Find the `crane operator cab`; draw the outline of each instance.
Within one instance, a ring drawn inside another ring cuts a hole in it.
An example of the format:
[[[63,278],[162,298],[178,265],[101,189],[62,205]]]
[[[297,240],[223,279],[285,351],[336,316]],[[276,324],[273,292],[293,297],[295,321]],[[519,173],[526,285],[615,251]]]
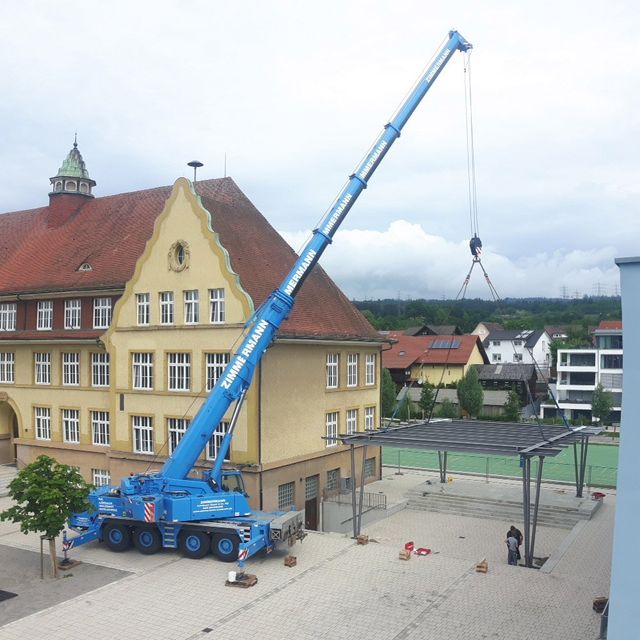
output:
[[[243,479],[241,473],[236,470],[231,470],[222,473],[221,486],[222,491],[239,493],[246,496]]]
[[[482,243],[480,238],[475,234],[471,239],[469,243],[470,250],[474,258],[475,259],[479,259],[481,254],[482,247]]]

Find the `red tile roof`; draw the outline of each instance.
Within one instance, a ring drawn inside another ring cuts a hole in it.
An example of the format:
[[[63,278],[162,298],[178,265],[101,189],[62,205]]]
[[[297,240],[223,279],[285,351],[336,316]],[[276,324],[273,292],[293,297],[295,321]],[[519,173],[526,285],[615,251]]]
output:
[[[383,351],[383,366],[390,369],[408,368],[413,364],[426,364],[439,365],[443,364],[460,365],[467,364],[476,345],[486,363],[488,361],[478,335],[466,335],[410,336],[393,332],[388,334],[388,338],[398,341],[389,350]],[[460,342],[457,348],[433,348],[434,343],[448,341],[449,344],[451,340]]]
[[[0,295],[109,288],[122,288],[132,275],[137,261],[152,233],[154,224],[172,190],[171,186],[92,199],[83,199],[81,206],[65,220],[57,215],[53,221],[49,207],[0,215]],[[212,219],[212,228],[219,234],[221,243],[229,252],[232,267],[257,308],[293,266],[295,253],[253,205],[230,178],[197,182],[197,190]],[[320,267],[315,268],[299,294],[291,316],[282,326],[280,335],[369,339],[380,340],[380,336]],[[93,270],[78,272],[78,266],[87,261]]]
[[[618,320],[606,320],[600,322],[597,328],[604,330],[622,330],[622,321]]]

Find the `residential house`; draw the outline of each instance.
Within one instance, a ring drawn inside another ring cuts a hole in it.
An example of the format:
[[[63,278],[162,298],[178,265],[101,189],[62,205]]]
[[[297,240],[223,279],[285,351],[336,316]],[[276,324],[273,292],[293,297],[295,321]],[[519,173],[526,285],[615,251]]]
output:
[[[471,333],[480,336],[480,338],[483,342],[489,336],[491,332],[503,331],[503,327],[501,324],[490,322],[479,322],[476,326]]]
[[[505,330],[492,332],[483,342],[489,361],[493,364],[503,363],[534,364],[543,378],[548,378],[551,362],[550,339],[545,330]]]
[[[623,338],[621,321],[602,321],[593,332],[594,348],[568,349],[559,349],[557,353],[557,384],[552,388],[561,411],[567,419],[574,421],[583,421],[588,423],[592,422],[592,399],[594,390],[598,384],[602,384],[603,388],[613,394],[614,403],[610,419],[614,423],[620,423],[622,400],[623,366]],[[542,418],[555,417],[559,414],[554,402],[546,402],[541,405],[540,414]]]
[[[484,417],[499,417],[503,415],[509,392],[505,390],[485,390],[483,393],[483,406],[480,413]],[[397,393],[397,401],[401,404],[407,394],[409,397],[411,416],[419,415],[420,411],[419,403],[422,391],[422,387],[418,386],[404,387]],[[459,403],[456,389],[442,388],[436,391],[433,415],[437,415],[439,409],[445,400],[451,403],[458,410]],[[396,414],[396,418],[400,420],[407,420],[409,416]],[[421,417],[425,420],[428,416],[424,413]]]
[[[222,373],[248,319],[293,266],[296,255],[230,178],[206,180],[194,184],[181,177],[171,186],[98,198],[76,143],[56,176],[52,178],[48,206],[0,215],[0,462],[29,463],[42,453],[79,468],[85,478],[97,485],[115,483],[131,472],[156,471],[176,447],[209,390]],[[382,338],[320,268],[316,266],[298,296],[292,313],[261,361],[239,417],[229,461],[242,467],[254,509],[307,508],[307,528],[316,528],[320,491],[338,486],[351,469],[349,452],[334,436],[378,425]],[[210,466],[228,425],[230,414],[217,426],[194,471]],[[379,477],[380,451],[368,448],[364,467],[367,478]]]
[[[456,325],[427,325],[429,324],[405,329],[404,334],[410,336],[439,335],[462,335],[463,333],[461,329]]]

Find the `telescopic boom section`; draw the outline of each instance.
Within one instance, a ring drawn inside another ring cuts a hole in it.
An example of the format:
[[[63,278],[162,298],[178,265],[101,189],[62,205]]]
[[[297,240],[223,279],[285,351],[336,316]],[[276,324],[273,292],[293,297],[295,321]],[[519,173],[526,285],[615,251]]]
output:
[[[185,478],[190,471],[230,406],[250,386],[254,372],[264,352],[274,339],[282,323],[289,315],[296,295],[307,277],[329,244],[338,228],[361,193],[367,186],[369,179],[401,132],[405,124],[456,50],[467,51],[473,47],[456,31],[450,31],[448,40],[421,77],[413,90],[381,133],[332,205],[286,277],[255,314],[249,323],[244,340],[178,445],[159,473],[168,478]],[[219,482],[223,462],[229,451],[232,435],[232,426],[221,442],[211,475],[214,481]]]

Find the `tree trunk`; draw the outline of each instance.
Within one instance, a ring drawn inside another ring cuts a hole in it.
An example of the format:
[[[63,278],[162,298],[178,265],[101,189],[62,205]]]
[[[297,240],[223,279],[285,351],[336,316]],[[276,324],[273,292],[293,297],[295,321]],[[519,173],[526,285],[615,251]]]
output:
[[[48,538],[49,542],[49,546],[51,577],[56,579],[58,576],[57,558],[56,551],[56,542],[54,537]]]

